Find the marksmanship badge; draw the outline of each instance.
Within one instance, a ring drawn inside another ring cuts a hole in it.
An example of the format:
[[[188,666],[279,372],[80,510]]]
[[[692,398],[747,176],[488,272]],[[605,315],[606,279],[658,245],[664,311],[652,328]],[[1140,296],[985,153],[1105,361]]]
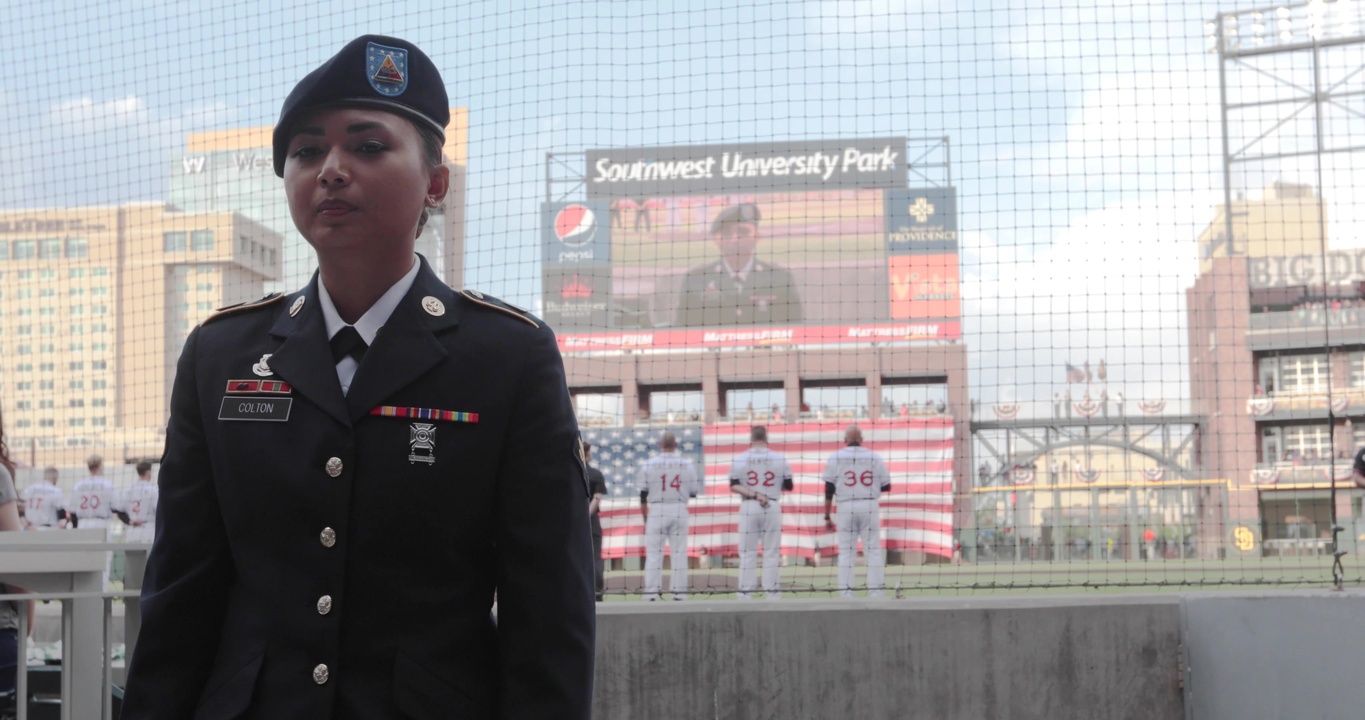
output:
[[[410,427],[410,453],[408,457],[410,464],[420,462],[428,464],[434,464],[434,435],[436,428],[435,424],[429,423],[412,423]]]

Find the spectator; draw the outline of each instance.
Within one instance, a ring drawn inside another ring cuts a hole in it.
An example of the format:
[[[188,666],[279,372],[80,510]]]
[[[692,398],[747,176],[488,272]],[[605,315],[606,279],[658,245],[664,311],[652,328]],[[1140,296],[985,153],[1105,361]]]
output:
[[[13,601],[0,602],[0,692],[12,692],[15,688],[19,657],[18,625],[20,612],[26,612],[29,630],[33,627],[34,609],[32,601],[22,603]],[[4,434],[3,419],[0,417],[0,531],[19,531],[23,529],[18,512],[18,497],[13,480],[15,465],[10,457]],[[0,584],[0,592],[8,594],[28,592],[22,588]]]

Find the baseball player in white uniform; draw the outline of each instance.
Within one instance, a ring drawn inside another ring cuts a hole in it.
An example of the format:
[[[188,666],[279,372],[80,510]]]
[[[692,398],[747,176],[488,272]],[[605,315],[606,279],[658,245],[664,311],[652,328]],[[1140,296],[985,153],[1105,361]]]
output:
[[[117,499],[112,483],[103,476],[103,462],[101,456],[93,455],[87,461],[87,466],[91,475],[75,484],[67,506],[68,512],[76,516],[78,528],[108,528],[114,504]]]
[[[143,461],[137,464],[138,480],[121,494],[114,511],[129,528],[125,535],[125,541],[132,543],[152,543],[155,532],[155,518],[159,495],[158,485],[151,479],[151,463]]]
[[[58,470],[54,467],[49,467],[44,470],[44,481],[26,487],[21,494],[20,499],[24,512],[22,518],[25,529],[43,531],[65,528],[68,521],[64,495],[57,485],[59,477]]]
[[[738,598],[748,600],[756,587],[756,567],[759,544],[763,545],[763,588],[766,599],[780,600],[780,572],[782,517],[779,501],[782,492],[793,489],[792,469],[784,456],[769,449],[766,427],[756,426],[751,429],[751,448],[736,457],[730,470],[729,481],[732,492],[741,496],[739,523],[739,547],[740,561]]]
[[[884,556],[881,549],[879,503],[880,494],[891,489],[888,467],[878,455],[862,446],[862,432],[855,424],[845,430],[845,446],[830,457],[823,475],[826,484],[825,517],[827,527],[837,527],[839,551],[838,582],[843,597],[853,597],[852,583],[857,541],[861,537],[867,562],[867,584],[870,597],[880,597],[883,591],[884,579]],[[838,497],[837,523],[831,523],[831,502]]]
[[[663,432],[659,442],[661,453],[642,463],[637,481],[640,492],[641,508],[645,521],[646,561],[645,565],[644,598],[648,601],[658,600],[661,591],[664,539],[669,541],[672,569],[670,589],[674,600],[686,600],[688,585],[687,535],[688,531],[687,501],[701,492],[702,488],[693,462],[679,453],[677,440],[672,432]]]

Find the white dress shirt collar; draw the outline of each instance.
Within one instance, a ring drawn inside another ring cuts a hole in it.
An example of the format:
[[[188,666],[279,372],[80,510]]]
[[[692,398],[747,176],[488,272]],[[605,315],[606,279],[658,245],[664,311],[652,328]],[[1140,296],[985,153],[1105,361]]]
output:
[[[412,267],[359,318],[354,325],[361,338],[368,344],[373,344],[378,331],[387,321],[402,299],[409,291],[415,282],[420,266],[418,258],[414,255]],[[347,324],[340,316],[320,276],[318,286],[319,301],[323,313],[327,336],[329,340]]]

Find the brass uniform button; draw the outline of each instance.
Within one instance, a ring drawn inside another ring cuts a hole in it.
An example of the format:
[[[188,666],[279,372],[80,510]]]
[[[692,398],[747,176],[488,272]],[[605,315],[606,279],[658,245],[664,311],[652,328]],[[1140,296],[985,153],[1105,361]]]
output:
[[[317,610],[320,615],[328,615],[332,607],[332,599],[330,595],[322,595],[317,602]]]
[[[326,664],[318,664],[313,670],[313,679],[316,684],[321,685],[325,684],[329,678],[329,670]]]
[[[323,546],[329,548],[333,547],[336,542],[336,531],[330,527],[325,527],[320,534],[320,541]]]
[[[325,469],[327,473],[330,477],[336,478],[342,473],[344,466],[342,461],[336,457],[332,457],[326,462]]]

